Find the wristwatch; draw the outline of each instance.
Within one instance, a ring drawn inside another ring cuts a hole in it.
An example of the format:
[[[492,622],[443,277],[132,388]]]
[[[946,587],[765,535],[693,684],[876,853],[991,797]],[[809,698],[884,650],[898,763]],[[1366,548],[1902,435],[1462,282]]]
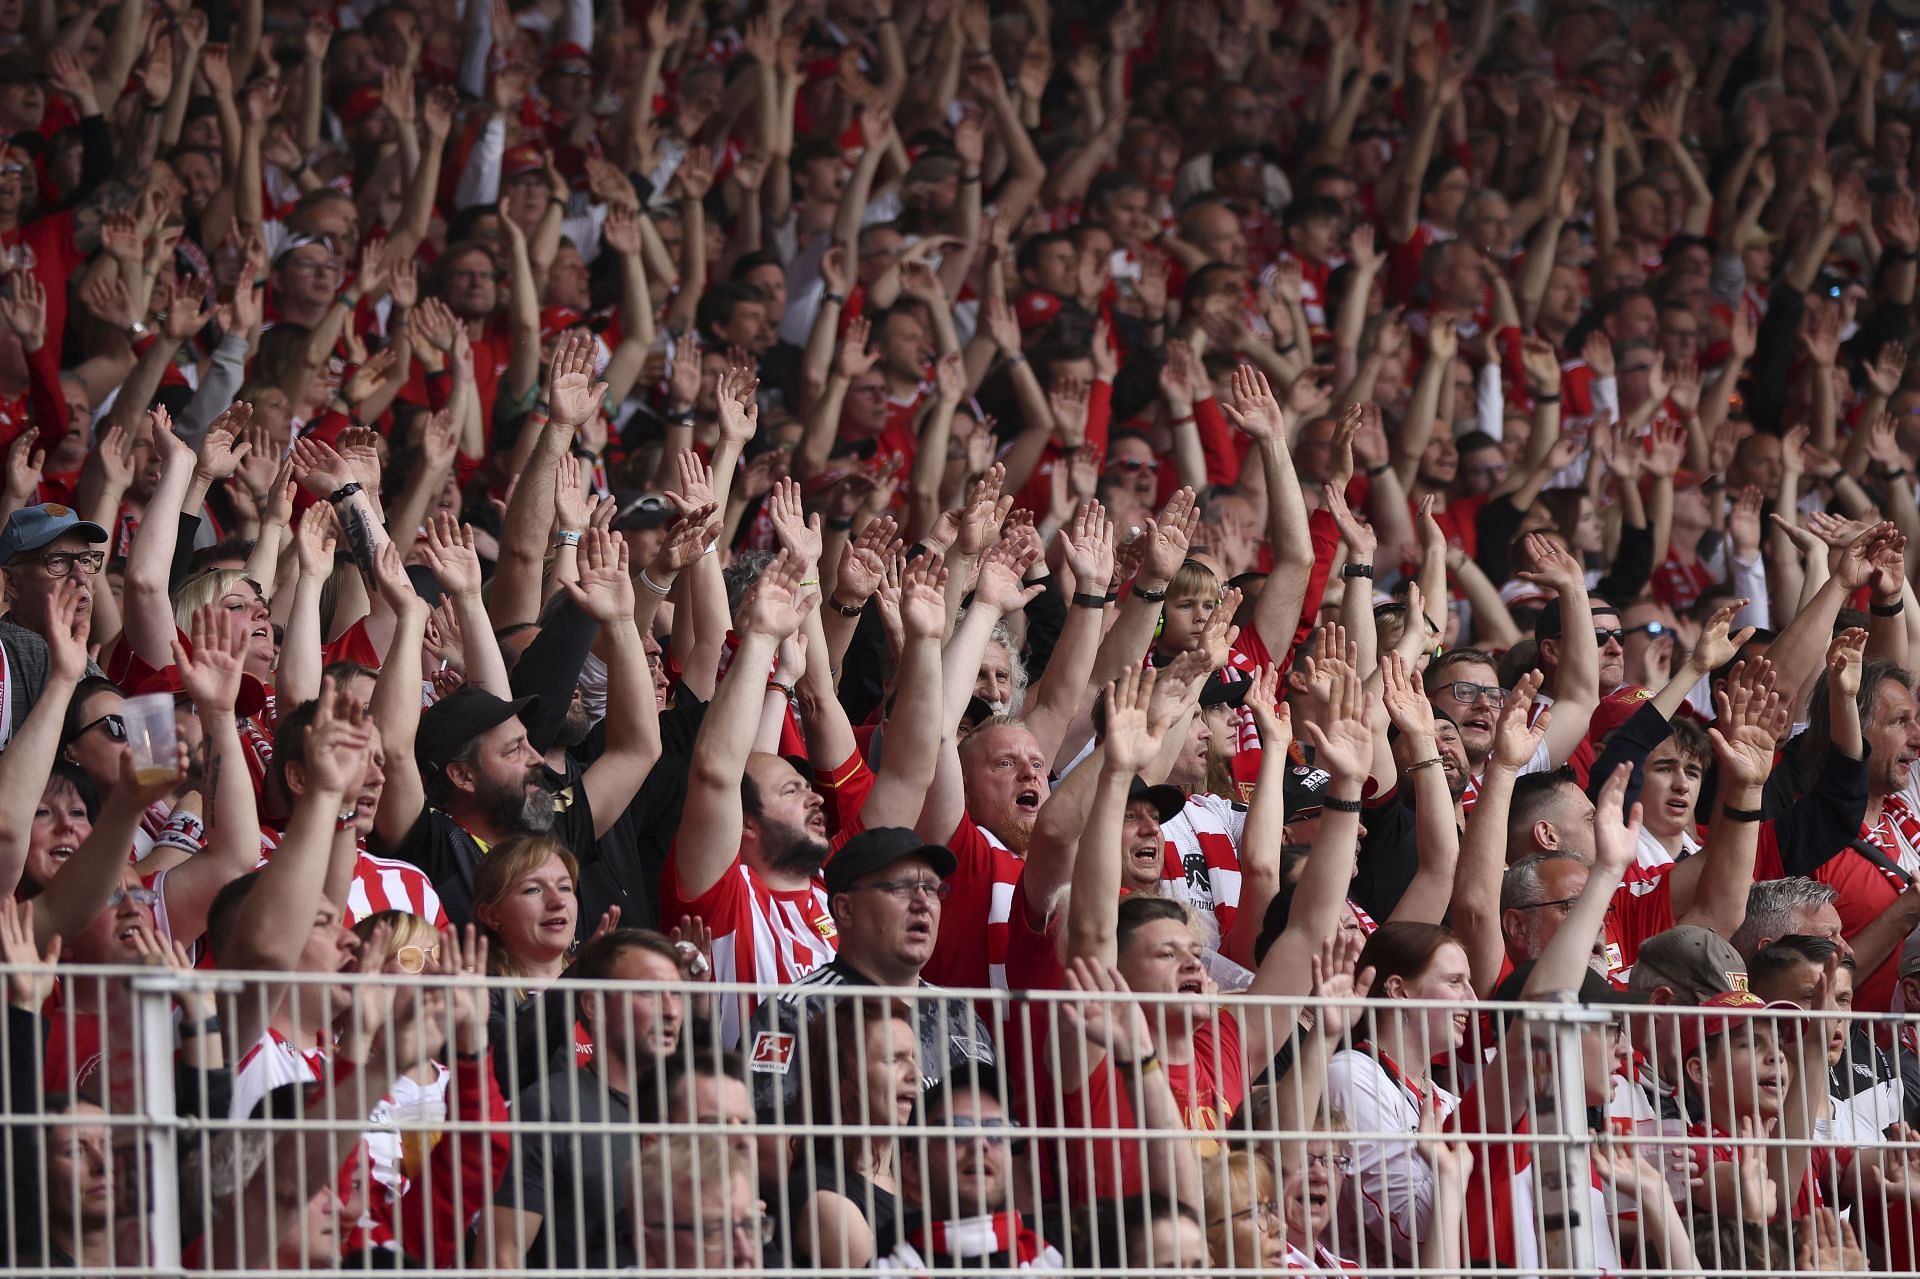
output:
[[[142,339],[152,331],[140,320],[136,319],[126,329],[127,336],[133,339]]]

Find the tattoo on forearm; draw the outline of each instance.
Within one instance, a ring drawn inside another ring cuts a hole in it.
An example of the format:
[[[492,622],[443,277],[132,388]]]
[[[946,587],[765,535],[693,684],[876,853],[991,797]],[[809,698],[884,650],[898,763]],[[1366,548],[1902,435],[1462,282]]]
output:
[[[205,805],[203,820],[206,827],[210,830],[216,822],[216,811],[218,783],[223,760],[221,753],[209,750],[206,761],[204,785]]]
[[[373,524],[367,504],[363,500],[349,503],[344,525],[351,555],[370,588],[376,583],[375,554]]]

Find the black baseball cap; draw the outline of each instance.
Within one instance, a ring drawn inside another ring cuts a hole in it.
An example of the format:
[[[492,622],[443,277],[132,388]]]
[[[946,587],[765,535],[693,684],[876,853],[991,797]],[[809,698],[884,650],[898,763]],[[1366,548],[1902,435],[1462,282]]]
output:
[[[957,867],[957,859],[951,850],[942,845],[929,843],[912,830],[898,827],[879,827],[862,831],[850,838],[826,864],[823,877],[828,893],[846,892],[859,879],[912,857],[923,857],[942,880],[948,878]]]
[[[1163,825],[1181,812],[1185,808],[1186,797],[1178,787],[1169,784],[1151,785],[1136,775],[1130,783],[1128,802],[1145,802],[1153,807],[1157,821]]]
[[[670,499],[655,493],[644,493],[623,502],[611,526],[613,531],[638,531],[665,527],[673,523],[678,514]]]
[[[540,698],[531,696],[508,701],[482,689],[469,686],[460,689],[435,703],[422,714],[415,746],[416,760],[424,776],[438,773],[476,738],[509,719],[518,716],[525,719],[528,711],[537,709]]]
[[[1308,763],[1288,765],[1283,777],[1283,808],[1286,819],[1291,820],[1306,816],[1322,809],[1326,793],[1331,783],[1331,776],[1328,771]]]
[[[1242,706],[1253,682],[1246,678],[1225,678],[1230,667],[1208,676],[1202,683],[1199,695],[1199,705],[1203,708],[1218,706]]]

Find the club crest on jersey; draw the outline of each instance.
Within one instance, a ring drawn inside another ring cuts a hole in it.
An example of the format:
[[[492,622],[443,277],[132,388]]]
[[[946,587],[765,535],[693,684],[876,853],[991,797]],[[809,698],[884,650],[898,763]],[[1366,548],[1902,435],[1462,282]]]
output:
[[[788,1072],[794,1053],[797,1040],[794,1034],[764,1030],[756,1035],[751,1046],[749,1058],[749,1067],[753,1072],[783,1074]]]
[[[823,913],[811,919],[811,925],[823,940],[834,940],[837,936],[837,930],[830,915]]]

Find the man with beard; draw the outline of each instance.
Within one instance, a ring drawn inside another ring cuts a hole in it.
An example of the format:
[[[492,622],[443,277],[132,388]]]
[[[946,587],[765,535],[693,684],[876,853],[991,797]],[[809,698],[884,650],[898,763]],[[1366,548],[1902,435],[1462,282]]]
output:
[[[751,749],[769,691],[768,677],[780,642],[799,630],[806,611],[816,605],[817,591],[802,586],[803,564],[784,550],[758,577],[735,620],[739,644],[708,709],[696,740],[682,819],[661,883],[662,917],[672,920],[686,914],[704,920],[711,931],[715,980],[789,985],[834,957],[839,935],[819,872],[829,850],[823,798],[809,785],[804,772],[782,756]],[[721,1040],[727,1048],[739,1044],[743,1022],[742,1000],[721,1000]]]
[[[374,706],[386,741],[386,784],[374,825],[382,847],[428,872],[451,920],[470,921],[473,874],[486,850],[511,834],[554,832],[584,865],[597,857],[596,841],[609,830],[632,801],[660,753],[659,725],[649,670],[634,614],[634,598],[625,544],[605,530],[591,529],[582,542],[578,583],[565,583],[570,603],[596,623],[609,674],[606,748],[563,797],[548,789],[546,760],[530,739],[523,713],[537,719],[537,698],[504,699],[483,687],[466,686],[420,713],[420,648],[428,613],[426,602],[400,581],[381,585],[397,615],[395,636],[375,688]]]

